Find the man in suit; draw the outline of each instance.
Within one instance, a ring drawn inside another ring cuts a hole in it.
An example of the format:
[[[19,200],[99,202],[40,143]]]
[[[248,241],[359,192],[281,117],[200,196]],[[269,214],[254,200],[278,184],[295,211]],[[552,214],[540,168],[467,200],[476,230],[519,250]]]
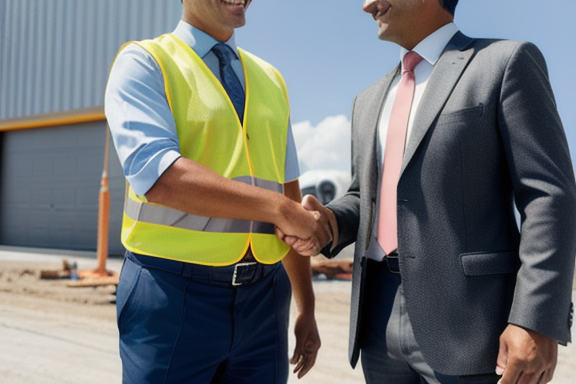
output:
[[[313,255],[330,242],[323,252],[330,257],[355,241],[349,355],[353,367],[360,356],[367,383],[481,383],[524,384],[548,383],[553,377],[558,345],[570,342],[571,294],[576,248],[576,188],[568,146],[549,82],[545,62],[539,50],[530,43],[468,38],[452,23],[457,0],[365,0],[363,8],[378,22],[378,38],[400,44],[402,58],[411,50],[423,58],[414,68],[415,83],[400,169],[392,187],[380,188],[391,129],[402,64],[356,97],[352,110],[352,182],[348,194],[324,207],[310,195],[303,199],[305,208],[320,212],[319,223],[332,229],[332,238],[320,235],[304,240],[277,234],[303,255]],[[388,217],[396,215],[395,248],[385,250],[378,231]],[[395,190],[392,209],[385,209],[379,198]],[[515,218],[515,207],[519,213],[519,224]]]

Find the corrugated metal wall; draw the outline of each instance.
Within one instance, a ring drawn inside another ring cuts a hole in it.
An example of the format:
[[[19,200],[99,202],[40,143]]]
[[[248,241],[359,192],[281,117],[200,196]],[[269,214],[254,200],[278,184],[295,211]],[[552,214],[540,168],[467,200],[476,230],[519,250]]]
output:
[[[177,0],[0,0],[0,119],[17,118],[36,114],[71,110],[101,105],[109,66],[121,44],[127,40],[150,38],[173,30],[181,16],[181,2]]]
[[[48,113],[55,114],[102,105],[109,67],[119,47],[126,41],[151,38],[173,30],[181,16],[181,0],[0,0],[0,121]],[[97,234],[98,195],[103,163],[106,126],[105,120],[87,123],[22,130],[0,131],[0,244],[55,248],[95,250]],[[110,153],[109,176],[111,202],[109,248],[111,254],[121,253],[120,231],[125,182],[113,146]]]

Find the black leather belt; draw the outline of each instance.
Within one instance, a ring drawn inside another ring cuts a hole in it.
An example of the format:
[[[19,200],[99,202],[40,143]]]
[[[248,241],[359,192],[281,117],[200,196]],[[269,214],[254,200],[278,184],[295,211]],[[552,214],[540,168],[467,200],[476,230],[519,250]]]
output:
[[[271,265],[259,263],[255,261],[249,262],[242,261],[238,263],[227,266],[220,267],[216,266],[208,266],[172,260],[156,257],[142,255],[127,251],[126,257],[137,264],[143,267],[160,270],[194,280],[200,281],[206,283],[220,286],[237,287],[253,284],[263,279],[277,268],[279,268],[280,263],[271,264]]]
[[[398,274],[400,273],[399,262],[399,258],[398,253],[394,251],[394,252],[389,253],[391,254],[385,256],[383,261],[385,262],[387,266],[389,271],[392,273]]]

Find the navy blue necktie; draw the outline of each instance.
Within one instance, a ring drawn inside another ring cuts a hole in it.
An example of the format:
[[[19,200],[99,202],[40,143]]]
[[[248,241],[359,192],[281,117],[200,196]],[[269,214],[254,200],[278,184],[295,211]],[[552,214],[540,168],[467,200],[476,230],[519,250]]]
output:
[[[219,65],[221,80],[222,84],[233,104],[241,123],[243,120],[244,109],[245,101],[245,93],[243,88],[231,65],[231,61],[234,54],[231,48],[227,45],[223,43],[217,43],[212,49],[212,50],[219,60]]]

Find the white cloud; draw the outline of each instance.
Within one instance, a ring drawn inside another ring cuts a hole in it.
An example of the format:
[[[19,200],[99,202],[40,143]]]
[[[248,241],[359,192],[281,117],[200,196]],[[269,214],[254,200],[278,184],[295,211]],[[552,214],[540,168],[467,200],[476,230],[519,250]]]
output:
[[[301,173],[309,170],[326,169],[350,172],[350,157],[351,137],[350,122],[345,115],[327,117],[316,126],[312,126],[309,121],[293,124],[293,132],[300,162]]]

